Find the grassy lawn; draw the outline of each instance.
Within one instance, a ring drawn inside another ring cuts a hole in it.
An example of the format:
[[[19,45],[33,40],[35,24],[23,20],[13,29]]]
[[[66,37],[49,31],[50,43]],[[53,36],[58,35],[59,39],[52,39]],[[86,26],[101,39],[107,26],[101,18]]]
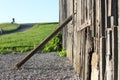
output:
[[[1,54],[6,53],[15,52],[13,53],[20,52],[22,53],[23,52],[29,51],[35,47],[42,41],[51,33],[55,30],[58,25],[58,23],[48,23],[50,24],[46,23],[48,24],[37,24],[33,27],[28,30],[24,31],[25,32],[20,32],[12,34],[1,36],[0,37],[0,52]]]
[[[2,28],[3,33],[10,32],[15,30],[19,28],[20,25],[18,24],[4,23],[2,24],[0,24],[0,31]]]

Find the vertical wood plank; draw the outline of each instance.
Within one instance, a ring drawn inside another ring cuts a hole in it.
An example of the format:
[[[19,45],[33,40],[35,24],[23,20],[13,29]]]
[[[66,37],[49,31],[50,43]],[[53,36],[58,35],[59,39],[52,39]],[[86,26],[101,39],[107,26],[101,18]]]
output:
[[[85,41],[85,54],[84,52],[85,56],[85,80],[88,80],[88,73],[89,75],[88,70],[88,55],[89,57],[88,52],[88,44],[87,46],[88,42],[88,38],[87,40],[88,36],[87,34],[88,32],[87,28],[85,28],[85,38],[86,36]],[[86,3],[87,5],[87,0],[84,0],[84,24],[86,22],[87,18],[87,6]]]
[[[104,80],[105,74],[105,66],[106,64],[105,59],[106,47],[106,38],[105,37],[101,37],[100,40],[100,80]]]
[[[112,56],[111,49],[112,51],[111,47],[111,43],[112,45],[111,40],[111,30],[108,30],[107,33],[107,46],[106,59],[106,80],[112,80]]]
[[[112,5],[111,1],[112,3],[112,0],[108,0],[108,16],[111,16],[111,10],[112,6],[110,5]]]
[[[77,31],[77,26],[81,26],[79,25],[77,25],[77,19],[78,13],[74,15],[74,65],[76,72],[80,74],[80,40],[79,42],[80,37],[78,36],[80,36],[78,32]],[[77,10],[77,0],[74,0],[74,14]]]
[[[86,75],[88,75],[87,80],[90,80],[91,78],[91,74],[92,68],[91,64],[92,60],[92,55],[94,51],[93,40],[92,36],[91,38],[92,35],[90,29],[90,27],[88,27],[87,30],[87,48],[86,46],[87,50],[86,49],[88,56],[87,55],[88,62],[87,60],[88,72],[87,70],[88,74]]]
[[[87,20],[90,20],[90,14],[89,16],[90,12],[90,0],[87,0]]]
[[[101,30],[100,28],[101,32],[100,31],[101,35],[101,36],[105,36],[105,28],[106,24],[104,23],[106,23],[105,18],[105,12],[106,10],[105,5],[105,1],[107,0],[101,0],[100,2],[101,12],[101,16],[100,14],[101,18]]]
[[[78,46],[76,46],[77,48],[77,52],[78,60],[77,58],[78,63],[76,63],[80,66],[77,66],[78,73],[79,73],[82,78],[82,71],[81,73],[82,69],[81,71],[83,64],[82,63],[82,59],[81,46],[81,40],[82,42],[81,36],[82,36],[80,31],[78,31],[77,34],[77,42]],[[80,27],[81,25],[81,0],[77,0],[76,4],[77,2],[76,9],[77,13],[76,18],[76,28]]]
[[[81,79],[84,80],[84,51],[83,52],[84,45],[83,47],[84,43],[83,41],[84,39],[83,35],[84,35],[83,31],[81,31],[81,49],[82,59],[82,63],[81,61],[82,65],[83,63],[82,68],[81,72],[82,70],[81,75]]]
[[[119,13],[118,8],[120,4],[117,2],[120,0],[112,0],[111,5],[112,3],[111,7],[112,6],[111,16],[114,16],[114,25],[117,26],[118,26],[118,15]]]
[[[68,25],[66,32],[67,32],[67,37],[66,35],[67,38],[66,43],[67,41],[67,46],[66,44],[67,50],[66,49],[67,53],[67,57],[71,60],[69,61],[73,62],[74,55],[72,54],[74,54],[73,51],[73,42],[74,44],[73,39],[73,35],[74,37],[73,33],[74,29],[73,28],[74,25],[73,24],[74,18]],[[73,14],[73,3],[74,5],[73,0],[69,0],[71,1],[67,1],[66,7],[67,5],[67,11],[68,13],[67,14],[68,16],[72,14]]]
[[[100,20],[99,18],[100,22],[100,80],[105,80],[105,67],[106,63],[105,59],[106,51],[106,44],[105,31],[105,1],[103,0],[99,0],[100,10],[99,15],[100,13]]]
[[[94,23],[94,30],[93,28],[94,32],[94,38],[95,36],[94,41],[94,43],[95,47],[94,45],[95,49],[94,47],[94,53],[92,55],[92,71],[91,80],[98,80],[99,78],[99,74],[100,76],[99,71],[100,73],[98,65],[99,63],[99,58],[100,56],[99,55],[100,51],[99,53],[100,45],[100,37],[99,39],[100,35],[100,11],[101,13],[100,8],[100,0],[96,1],[96,0],[94,2],[94,8],[93,13],[94,13],[93,17],[94,21],[93,19]],[[97,74],[96,75],[96,76],[93,75]],[[95,61],[94,59],[95,57]]]
[[[83,20],[85,23],[86,19],[86,0],[82,1],[84,2],[83,6],[84,4],[84,12],[83,16],[84,16]]]
[[[110,18],[110,26],[112,30],[112,34],[111,41],[112,41],[111,44],[112,46],[111,47],[111,51],[112,55],[111,53],[112,61],[112,70],[113,68],[112,75],[112,80],[117,80],[114,78],[118,75],[114,75],[117,74],[115,72],[115,68],[114,68],[116,64],[115,64],[114,60],[115,62],[115,56],[114,58],[115,55],[114,50],[115,48],[114,47],[115,43],[114,45],[115,40],[114,33],[115,35],[114,28],[114,17],[112,15]],[[116,33],[117,33],[117,32],[116,31]]]
[[[67,18],[67,7],[66,0],[59,0],[59,18],[60,24],[64,22],[63,21]],[[67,31],[67,27],[64,27],[62,31],[63,34],[62,39],[62,44],[63,42],[62,47],[66,49],[66,44],[67,34],[66,29]]]
[[[96,35],[96,26],[95,22],[96,14],[96,0],[92,0],[92,36],[95,37]]]
[[[120,33],[120,5],[119,7],[120,3],[120,0],[118,0],[118,5],[117,3],[118,7],[118,54],[119,52],[118,57],[118,80],[120,80],[120,35],[119,37]]]
[[[84,13],[83,4],[83,0],[81,0],[81,24],[83,24],[83,20],[84,16],[82,15],[84,14],[83,11]]]
[[[85,38],[86,36],[85,44],[86,42],[85,47],[85,80],[88,80],[88,73],[89,75],[88,70],[88,55],[89,57],[88,52],[88,31],[86,27],[85,32]]]
[[[83,80],[87,79],[86,78],[86,72],[85,74],[86,70],[85,71],[86,67],[85,69],[86,65],[86,62],[85,64],[86,60],[86,53],[85,55],[86,47],[86,30],[84,28],[83,33],[83,49],[82,47],[84,56],[84,62],[83,60],[84,67],[83,72],[84,76]]]
[[[113,36],[112,37],[113,43],[112,47],[113,46],[112,48],[113,52],[113,73],[114,71],[113,76],[113,80],[119,80],[118,77],[118,27],[113,27]]]
[[[95,2],[96,6],[96,10],[95,8],[96,12],[95,10],[96,15],[95,19],[95,23],[96,29],[95,27],[96,35],[95,33],[96,41],[96,50],[94,51],[96,51],[95,55],[98,56],[96,60],[98,60],[96,62],[96,68],[95,66],[96,73],[96,75],[97,73],[96,78],[99,79],[100,73],[98,72],[102,72],[100,70],[101,67],[99,66],[98,68],[97,64],[98,66],[100,62],[100,11],[101,13],[100,8],[100,0],[99,0]]]

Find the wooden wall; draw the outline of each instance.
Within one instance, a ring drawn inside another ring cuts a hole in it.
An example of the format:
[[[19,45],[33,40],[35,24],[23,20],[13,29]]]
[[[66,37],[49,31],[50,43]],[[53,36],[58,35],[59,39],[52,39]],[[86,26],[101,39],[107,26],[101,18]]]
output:
[[[73,63],[75,70],[79,75],[80,76],[80,80],[120,80],[120,67],[119,69],[120,61],[120,51],[119,49],[120,45],[120,17],[120,0],[59,0],[60,2],[60,20],[61,24],[64,20],[64,19],[68,17],[72,14],[74,14],[73,19],[67,26],[67,27],[63,29],[63,47],[66,48],[68,57]]]

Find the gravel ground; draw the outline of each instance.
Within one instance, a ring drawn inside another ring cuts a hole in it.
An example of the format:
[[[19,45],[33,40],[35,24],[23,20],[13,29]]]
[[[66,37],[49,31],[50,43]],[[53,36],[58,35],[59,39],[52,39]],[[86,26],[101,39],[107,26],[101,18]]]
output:
[[[36,54],[22,66],[22,69],[18,71],[13,69],[14,64],[20,60],[20,59],[26,55],[27,54],[18,54],[16,55],[12,54],[0,55],[0,80],[79,80],[79,79],[78,75],[74,72],[74,68],[72,66],[71,62],[66,58],[62,58],[58,56],[55,52],[51,52],[53,53]]]

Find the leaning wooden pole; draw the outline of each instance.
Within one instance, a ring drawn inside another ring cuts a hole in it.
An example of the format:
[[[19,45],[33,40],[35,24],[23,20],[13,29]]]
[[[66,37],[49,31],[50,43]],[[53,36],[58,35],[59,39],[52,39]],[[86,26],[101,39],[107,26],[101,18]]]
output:
[[[52,35],[50,35],[42,42],[34,49],[27,55],[19,62],[15,64],[14,69],[20,69],[23,64],[27,61],[39,50],[49,41],[60,31],[64,26],[65,28],[65,24],[66,26],[72,19],[73,15],[69,16],[56,30],[52,33],[50,34]]]

